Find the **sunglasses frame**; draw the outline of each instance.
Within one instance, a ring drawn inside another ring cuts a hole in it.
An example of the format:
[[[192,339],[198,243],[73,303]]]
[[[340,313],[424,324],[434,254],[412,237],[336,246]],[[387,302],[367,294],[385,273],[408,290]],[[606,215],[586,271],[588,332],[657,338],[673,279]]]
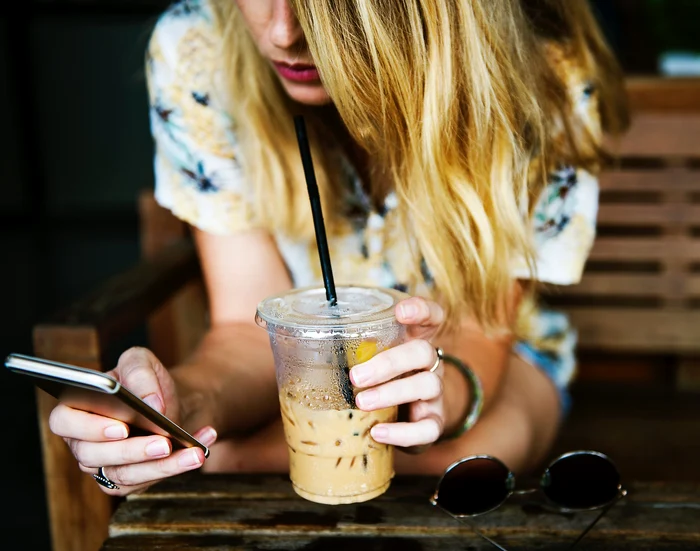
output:
[[[592,455],[608,461],[619,475],[619,470],[610,457],[603,453],[593,450],[576,450],[561,454],[550,461],[540,475],[537,487],[519,490],[515,490],[516,478],[513,472],[500,460],[493,456],[484,454],[469,456],[456,461],[448,466],[437,483],[435,492],[430,499],[430,503],[457,520],[466,521],[477,535],[502,551],[507,551],[506,549],[481,532],[472,521],[472,519],[488,514],[500,508],[513,496],[527,495],[537,493],[541,493],[544,497],[544,503],[540,504],[544,509],[561,513],[574,513],[601,510],[600,514],[589,524],[567,549],[573,549],[609,510],[621,499],[627,496],[627,492],[619,482],[617,486],[617,494],[609,501],[603,504],[586,508],[570,508],[558,504],[548,497],[543,488],[543,479],[553,466],[565,459],[581,455]],[[442,507],[439,503],[440,488],[446,476],[460,465],[478,459],[486,459],[494,462],[501,466],[508,473],[505,482],[507,492],[503,499],[497,504],[488,510],[472,514],[455,514]]]

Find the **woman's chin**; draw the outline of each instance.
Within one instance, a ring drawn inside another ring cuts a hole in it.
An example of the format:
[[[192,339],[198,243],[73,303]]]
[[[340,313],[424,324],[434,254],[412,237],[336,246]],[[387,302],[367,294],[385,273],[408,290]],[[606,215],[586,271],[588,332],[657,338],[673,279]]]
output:
[[[331,103],[331,99],[321,83],[295,83],[283,80],[283,85],[287,93],[292,100],[305,105],[316,106],[326,105]]]

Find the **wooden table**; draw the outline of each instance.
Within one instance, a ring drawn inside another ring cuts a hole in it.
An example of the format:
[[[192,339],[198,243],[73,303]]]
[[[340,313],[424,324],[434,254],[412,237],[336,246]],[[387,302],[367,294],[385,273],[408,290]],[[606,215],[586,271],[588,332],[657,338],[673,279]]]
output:
[[[296,550],[367,551],[397,549],[406,551],[421,550],[490,550],[495,549],[475,535],[470,529],[429,504],[428,499],[434,489],[435,477],[398,477],[384,496],[363,504],[336,506],[325,506],[305,501],[295,495],[286,476],[270,475],[206,475],[190,473],[158,484],[142,495],[132,496],[120,504],[110,524],[110,534],[101,551],[164,549],[169,550]],[[629,495],[608,513],[576,549],[656,551],[700,549],[700,484],[666,483],[637,483],[628,485]],[[563,514],[547,513],[532,505],[513,503],[476,520],[481,529],[508,549],[564,549],[588,523],[594,513]]]

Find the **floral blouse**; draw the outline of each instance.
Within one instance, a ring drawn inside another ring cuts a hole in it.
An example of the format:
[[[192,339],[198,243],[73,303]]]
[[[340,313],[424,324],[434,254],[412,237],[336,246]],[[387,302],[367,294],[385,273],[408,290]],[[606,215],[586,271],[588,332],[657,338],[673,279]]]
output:
[[[155,196],[158,203],[186,222],[204,231],[224,235],[258,227],[252,205],[252,191],[237,162],[237,139],[221,98],[223,67],[218,51],[220,40],[213,24],[213,15],[208,0],[182,0],[173,4],[162,14],[154,28],[149,45],[146,70],[150,100],[151,131],[155,142]],[[598,181],[592,174],[573,166],[564,166],[552,174],[537,203],[532,220],[532,229],[536,245],[536,274],[539,281],[563,286],[579,282],[594,237],[598,200]],[[404,288],[412,263],[396,217],[397,197],[389,193],[382,208],[375,209],[364,191],[357,173],[344,157],[339,157],[338,165],[348,183],[346,200],[355,216],[346,233],[329,236],[329,248],[334,261],[334,278],[339,282]],[[514,352],[546,373],[560,391],[563,411],[568,411],[569,399],[566,389],[575,372],[576,332],[565,315],[536,304],[524,303],[519,314],[519,323],[523,336],[514,346]],[[565,81],[578,118],[596,134],[600,132],[597,105],[582,71],[554,47],[551,51],[552,63]],[[286,235],[275,234],[276,242],[296,286],[320,285],[322,280],[315,243]],[[514,277],[531,277],[524,266],[514,268]]]

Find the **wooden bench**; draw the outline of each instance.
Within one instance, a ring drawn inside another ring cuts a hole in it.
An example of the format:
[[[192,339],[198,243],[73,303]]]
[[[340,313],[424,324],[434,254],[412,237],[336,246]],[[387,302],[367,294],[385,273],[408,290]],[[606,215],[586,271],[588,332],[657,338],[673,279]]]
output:
[[[581,366],[581,379],[602,378],[624,381],[650,370],[648,356],[663,354],[662,368],[677,357],[692,361],[700,346],[698,318],[698,226],[693,225],[698,202],[697,156],[700,145],[699,83],[629,81],[634,104],[639,110],[633,130],[622,143],[623,166],[604,175],[601,214],[602,229],[581,286],[550,293],[549,300],[564,304],[579,327],[582,352],[606,352]],[[154,203],[149,192],[140,199],[143,263],[116,277],[34,328],[34,353],[39,356],[98,369],[110,368],[124,336],[147,324],[150,346],[166,365],[172,365],[192,349],[207,325],[197,257],[184,225]],[[665,457],[664,468],[682,459],[686,466],[700,458],[699,414],[697,401],[666,394],[644,398],[646,406],[640,406],[638,390],[626,388],[601,398],[595,389],[575,388],[575,407],[555,448],[592,447],[624,459],[621,470],[643,480],[665,475],[654,461]],[[80,472],[65,443],[48,430],[48,416],[55,403],[46,393],[37,393],[47,499],[54,551],[94,551],[106,539],[109,521],[118,502],[102,493],[91,477]],[[608,355],[615,352],[642,353],[643,357],[628,358]],[[666,474],[682,473],[697,478],[698,471],[689,467]],[[682,387],[696,376],[681,376]],[[655,234],[642,229],[653,225]],[[670,218],[680,212],[680,221]],[[645,382],[659,382],[647,376]]]
[[[700,370],[697,358],[700,354],[700,80],[639,79],[630,83],[633,125],[619,144],[609,144],[620,158],[602,174],[597,237],[581,283],[575,286],[557,288],[549,293],[549,301],[567,309],[579,333],[580,349],[584,356],[587,351],[618,353],[616,360],[594,358],[598,366],[582,365],[595,370],[596,378],[622,379],[626,353],[637,356],[627,377],[652,382],[651,367],[660,363],[676,374],[679,388],[700,387]],[[640,354],[647,356],[642,362],[638,359]]]

